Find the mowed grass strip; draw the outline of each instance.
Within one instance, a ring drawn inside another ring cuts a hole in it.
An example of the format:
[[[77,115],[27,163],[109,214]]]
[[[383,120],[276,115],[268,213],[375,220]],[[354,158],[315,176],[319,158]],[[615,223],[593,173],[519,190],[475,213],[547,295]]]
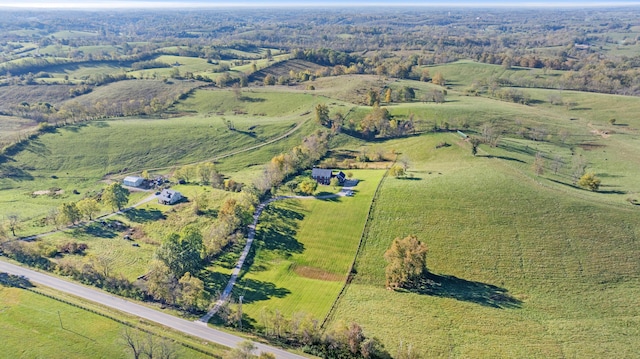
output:
[[[640,321],[640,252],[640,212],[634,207],[600,201],[599,194],[586,198],[545,185],[513,168],[509,161],[482,157],[473,157],[465,147],[453,146],[435,150],[435,143],[454,138],[450,134],[423,136],[386,143],[412,159],[413,180],[389,178],[383,186],[373,214],[373,221],[362,252],[357,261],[357,275],[338,305],[335,321],[358,321],[369,335],[378,337],[393,351],[400,343],[411,344],[427,357],[611,357],[636,357],[640,333],[638,325]],[[385,289],[383,254],[395,237],[402,237],[413,233],[430,247],[427,262],[432,275],[421,290],[398,292]]]
[[[372,198],[376,188],[383,175],[384,170],[354,170],[354,177],[361,181],[355,188],[355,196],[323,200],[319,199],[290,199],[271,204],[261,216],[257,230],[254,255],[251,265],[236,286],[233,293],[234,297],[244,295],[243,311],[251,318],[259,321],[262,310],[274,311],[278,310],[287,316],[297,312],[306,312],[321,320],[327,313],[343,285],[356,252]]]

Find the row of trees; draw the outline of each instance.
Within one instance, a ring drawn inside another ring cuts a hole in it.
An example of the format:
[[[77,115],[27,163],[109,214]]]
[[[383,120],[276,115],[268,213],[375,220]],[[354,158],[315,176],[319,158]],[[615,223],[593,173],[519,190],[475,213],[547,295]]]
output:
[[[110,207],[112,211],[120,210],[128,203],[129,197],[129,191],[119,183],[116,182],[109,185],[94,197],[87,197],[75,202],[64,202],[58,207],[50,211],[44,219],[44,222],[57,226],[75,224],[84,219],[93,220],[95,215],[100,212],[100,203]],[[13,236],[18,224],[10,226]],[[12,223],[18,221],[17,217]]]
[[[274,157],[265,168],[261,177],[254,182],[255,188],[262,194],[267,192],[280,185],[287,177],[299,172],[310,167],[323,157],[325,156],[328,150],[330,135],[324,131],[318,131],[302,139],[302,143],[285,153],[282,153]]]
[[[385,107],[380,107],[375,101],[373,107],[369,113],[364,118],[358,122],[352,120],[346,121],[344,117],[341,113],[336,113],[332,119],[329,115],[329,107],[325,104],[318,104],[315,108],[315,119],[320,124],[331,129],[333,133],[344,132],[351,135],[367,139],[380,138],[389,138],[407,136],[415,131],[415,124],[412,114],[408,119],[394,118]]]
[[[319,320],[306,313],[297,312],[286,318],[279,310],[271,311],[262,310],[258,322],[262,335],[273,340],[297,347],[310,354],[325,358],[391,358],[381,342],[376,338],[371,338],[366,336],[362,327],[357,323],[353,322],[347,325],[340,323],[328,330],[323,329]]]

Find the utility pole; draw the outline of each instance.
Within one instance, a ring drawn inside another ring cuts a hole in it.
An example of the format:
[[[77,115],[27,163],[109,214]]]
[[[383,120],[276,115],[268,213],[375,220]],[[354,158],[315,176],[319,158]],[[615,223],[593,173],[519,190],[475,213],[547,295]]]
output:
[[[60,312],[58,311],[57,310],[58,315],[61,328],[62,329],[64,329],[61,318]]]
[[[240,296],[239,297],[239,304],[238,309],[239,315],[238,314],[239,327],[241,331],[242,329],[242,307],[243,295],[242,295]]]

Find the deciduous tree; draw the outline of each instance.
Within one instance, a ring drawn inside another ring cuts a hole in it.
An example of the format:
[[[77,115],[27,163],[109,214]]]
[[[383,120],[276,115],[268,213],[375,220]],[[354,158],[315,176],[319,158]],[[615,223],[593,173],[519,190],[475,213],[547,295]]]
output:
[[[391,167],[389,171],[389,174],[397,178],[397,177],[401,177],[404,176],[405,172],[404,167],[401,165],[395,165]]]
[[[533,163],[533,169],[535,174],[539,176],[543,175],[544,173],[544,166],[545,162],[541,152],[537,152]]]
[[[191,226],[186,226],[180,234],[174,233],[168,236],[156,252],[156,257],[168,267],[176,278],[181,278],[186,272],[197,273],[202,267],[202,256],[204,251],[203,240],[202,236],[199,230]]]
[[[446,85],[445,84],[445,79],[443,75],[439,72],[435,74],[434,75],[432,79],[432,83],[442,86]]]
[[[325,104],[319,104],[315,106],[315,118],[317,123],[323,126],[328,126],[330,125],[329,112],[328,106]]]
[[[81,215],[92,221],[94,215],[98,212],[99,208],[98,202],[93,198],[85,198],[77,202],[76,206]]]
[[[588,189],[592,191],[597,191],[599,188],[601,184],[601,180],[594,175],[596,174],[590,173],[586,173],[579,179],[578,184],[580,186]]]
[[[81,213],[78,208],[75,202],[66,202],[61,204],[59,208],[60,222],[67,224],[74,224],[81,219]]]
[[[476,156],[478,149],[478,147],[481,142],[481,141],[479,138],[475,137],[471,137],[469,140],[472,146],[471,151],[473,156]]]
[[[6,227],[12,234],[12,236],[16,236],[15,232],[20,229],[20,219],[18,215],[16,214],[9,214],[7,217],[6,223]]]
[[[102,200],[106,205],[110,206],[114,211],[116,209],[121,210],[123,206],[127,204],[129,199],[129,191],[123,187],[120,183],[114,182],[105,188],[102,194]]]
[[[308,195],[312,195],[315,191],[317,188],[317,182],[310,178],[306,178],[308,179],[305,179],[299,183],[297,189],[300,193]]]
[[[226,358],[229,359],[251,359],[255,357],[253,353],[257,348],[253,342],[247,340],[242,342],[238,344],[238,346],[229,352]]]
[[[210,183],[212,179],[213,174],[215,171],[215,167],[213,163],[209,162],[205,162],[200,164],[197,166],[197,173],[201,184],[206,185]]]
[[[179,279],[180,290],[178,302],[184,309],[191,310],[202,308],[204,304],[204,285],[203,281],[187,272]]]
[[[391,103],[392,101],[392,90],[391,88],[387,88],[385,92],[385,102],[387,103]]]
[[[404,238],[395,238],[392,243],[390,248],[384,253],[384,257],[387,262],[386,273],[386,283],[387,287],[397,288],[407,286],[415,279],[422,275],[426,270],[426,261],[427,249],[426,245],[419,241],[416,236],[410,235]]]

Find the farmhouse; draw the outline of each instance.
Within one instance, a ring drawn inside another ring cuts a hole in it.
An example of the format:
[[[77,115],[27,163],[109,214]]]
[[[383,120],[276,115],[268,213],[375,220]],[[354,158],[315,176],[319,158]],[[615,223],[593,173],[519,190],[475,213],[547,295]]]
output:
[[[168,205],[174,204],[181,200],[183,197],[180,192],[168,189],[163,189],[159,196],[158,197],[158,203]]]
[[[346,176],[342,171],[334,175],[332,169],[328,169],[312,168],[312,178],[316,180],[318,183],[326,185],[330,184],[330,180],[334,177],[338,178],[340,184],[344,183]]]
[[[142,184],[144,180],[142,177],[132,176],[128,176],[124,178],[123,183],[126,186],[134,187],[138,187]]]
[[[326,185],[330,183],[330,180],[332,176],[332,170],[330,169],[313,168],[312,170],[312,174],[311,175],[314,180],[321,184],[325,184]]]

